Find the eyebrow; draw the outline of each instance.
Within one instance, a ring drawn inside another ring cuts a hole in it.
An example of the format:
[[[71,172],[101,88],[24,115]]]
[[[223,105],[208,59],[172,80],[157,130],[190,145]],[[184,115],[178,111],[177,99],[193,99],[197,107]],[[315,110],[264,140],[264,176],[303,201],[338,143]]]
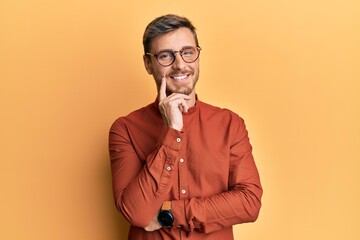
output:
[[[169,51],[173,52],[174,50],[175,52],[175,50],[172,49],[161,49],[163,50],[156,51],[155,54],[162,52]],[[181,51],[182,50],[186,48],[196,48],[196,46],[193,46],[189,45],[187,46],[183,46],[180,50],[176,50],[176,51]]]

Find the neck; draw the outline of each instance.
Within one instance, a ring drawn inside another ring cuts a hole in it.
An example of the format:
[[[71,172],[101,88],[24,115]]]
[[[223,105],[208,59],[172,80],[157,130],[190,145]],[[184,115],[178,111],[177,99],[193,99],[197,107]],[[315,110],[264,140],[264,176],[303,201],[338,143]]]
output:
[[[196,100],[196,96],[195,89],[193,89],[193,90],[189,95],[190,98],[191,96],[191,99],[187,100],[186,101],[189,107],[190,108],[194,106],[195,106]]]

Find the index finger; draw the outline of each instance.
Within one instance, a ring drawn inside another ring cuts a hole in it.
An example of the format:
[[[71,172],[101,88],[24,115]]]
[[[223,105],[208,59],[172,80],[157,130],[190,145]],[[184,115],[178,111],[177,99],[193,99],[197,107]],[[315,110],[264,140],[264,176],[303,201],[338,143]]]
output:
[[[159,91],[159,101],[161,101],[167,97],[166,92],[166,81],[165,77],[162,77],[161,82],[160,88]]]

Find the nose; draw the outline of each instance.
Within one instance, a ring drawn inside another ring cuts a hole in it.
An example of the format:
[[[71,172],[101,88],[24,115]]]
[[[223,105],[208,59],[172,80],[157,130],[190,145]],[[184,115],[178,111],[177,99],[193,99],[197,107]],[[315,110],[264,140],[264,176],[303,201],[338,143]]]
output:
[[[176,52],[175,55],[175,60],[173,64],[172,63],[172,68],[175,70],[177,70],[185,68],[186,64],[186,63],[182,58],[182,57],[179,52]]]

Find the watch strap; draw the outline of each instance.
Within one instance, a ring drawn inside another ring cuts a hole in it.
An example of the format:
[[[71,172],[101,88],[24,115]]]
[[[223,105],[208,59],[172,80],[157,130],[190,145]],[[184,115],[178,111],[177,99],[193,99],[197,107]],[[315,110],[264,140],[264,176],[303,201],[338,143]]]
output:
[[[171,204],[172,206],[171,201],[164,201],[161,208],[161,211],[170,211],[171,209]]]

